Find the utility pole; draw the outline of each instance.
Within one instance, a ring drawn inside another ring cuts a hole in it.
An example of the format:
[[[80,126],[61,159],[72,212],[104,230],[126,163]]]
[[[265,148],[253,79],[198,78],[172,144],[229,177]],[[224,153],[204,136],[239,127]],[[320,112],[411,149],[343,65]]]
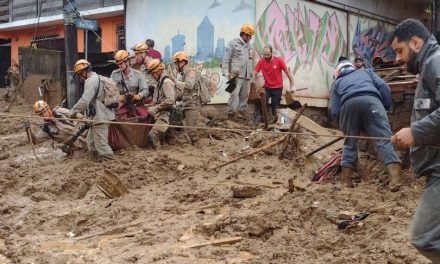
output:
[[[73,75],[73,67],[78,59],[77,46],[77,35],[75,23],[75,19],[77,18],[75,0],[63,0],[64,12],[64,32],[65,54],[66,76],[67,100],[68,109],[72,108],[79,98],[79,91],[77,83]]]

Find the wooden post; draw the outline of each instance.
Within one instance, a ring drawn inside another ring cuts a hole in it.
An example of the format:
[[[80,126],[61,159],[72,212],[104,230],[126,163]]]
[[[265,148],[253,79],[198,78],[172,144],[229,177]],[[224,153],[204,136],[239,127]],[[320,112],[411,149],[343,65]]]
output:
[[[307,106],[305,103],[297,113],[295,117],[292,121],[292,123],[289,129],[289,132],[294,132],[294,129],[297,122],[299,118],[305,110]],[[281,161],[284,157],[284,155],[289,145],[290,137],[292,135],[288,134],[287,134],[283,145],[282,150],[278,157]]]

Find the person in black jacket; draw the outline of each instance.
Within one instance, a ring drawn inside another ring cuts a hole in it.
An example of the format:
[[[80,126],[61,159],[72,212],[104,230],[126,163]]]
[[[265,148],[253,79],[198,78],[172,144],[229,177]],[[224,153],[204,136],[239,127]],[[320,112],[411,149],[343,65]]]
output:
[[[440,140],[439,136],[440,126],[440,47],[435,37],[431,35],[425,26],[419,21],[415,19],[407,19],[398,24],[391,38],[392,46],[396,54],[396,62],[406,62],[407,71],[414,74],[419,74],[419,79],[415,93],[414,101],[411,118],[411,126],[400,130],[392,138],[392,142],[401,147],[411,147],[411,159],[416,177],[427,176],[427,181],[421,199],[416,210],[411,229],[411,243],[426,257],[434,263],[440,263]]]
[[[339,125],[344,134],[348,136],[358,136],[361,131],[365,131],[369,136],[376,137],[391,137],[392,133],[388,120],[386,111],[390,108],[392,102],[391,97],[390,89],[386,83],[370,69],[363,69],[357,70],[346,58],[341,57],[335,71],[335,80],[332,87],[330,101],[330,112],[332,120],[339,120]],[[402,182],[401,175],[401,162],[395,152],[390,140],[383,139],[374,141],[376,147],[378,151],[379,156],[389,169],[390,175],[390,180],[389,187],[391,191],[398,191]],[[352,173],[356,166],[358,158],[357,145],[357,139],[353,138],[346,138],[343,149],[341,162],[342,170],[342,181],[347,187],[352,187]]]

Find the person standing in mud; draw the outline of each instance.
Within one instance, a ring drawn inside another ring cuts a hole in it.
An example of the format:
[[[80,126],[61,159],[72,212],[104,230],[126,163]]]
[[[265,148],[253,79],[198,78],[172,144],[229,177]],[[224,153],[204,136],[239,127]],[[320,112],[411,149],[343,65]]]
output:
[[[120,100],[121,103],[125,103],[127,96],[131,96],[134,102],[140,102],[144,99],[149,96],[149,91],[147,87],[144,74],[137,70],[131,68],[129,60],[129,53],[125,50],[119,50],[115,55],[115,62],[119,68],[119,69],[113,71],[110,78],[114,80],[117,84],[121,95]]]
[[[294,84],[293,77],[291,73],[288,69],[284,61],[279,57],[273,55],[272,45],[265,45],[263,49],[263,58],[261,58],[255,66],[254,73],[255,77],[261,71],[264,79],[264,87],[266,98],[266,105],[270,98],[271,102],[271,106],[272,110],[273,122],[276,122],[277,118],[277,108],[279,107],[281,100],[283,88],[283,79],[282,72],[285,72],[289,80],[290,85],[288,90],[289,92],[294,91]],[[259,101],[256,105],[254,122],[256,124],[260,121],[261,117],[261,104]]]
[[[189,66],[188,65],[188,58],[187,53],[183,51],[179,51],[172,56],[172,61],[174,65],[177,72],[177,77],[175,78],[171,77],[175,83],[176,89],[182,92],[182,102],[183,112],[187,127],[188,126],[197,126],[200,115],[200,110],[201,104],[197,84],[197,71]],[[199,137],[197,131],[198,130],[188,130],[187,132],[192,144],[198,141]]]
[[[392,134],[387,115],[386,109],[390,109],[392,101],[390,87],[378,76],[370,69],[358,70],[344,57],[340,57],[338,64],[335,70],[335,80],[331,89],[330,102],[330,113],[333,120],[338,120],[342,132],[347,136],[358,136],[361,131],[365,131],[369,136],[389,138]],[[398,191],[402,183],[401,168],[401,162],[394,150],[393,146],[389,140],[382,139],[373,141],[376,147],[380,158],[386,165],[390,174],[389,190],[393,191]],[[341,177],[344,184],[348,187],[353,187],[352,178],[353,171],[356,167],[358,159],[357,142],[357,138],[346,138],[343,147],[341,164],[342,168],[342,172]]]
[[[245,117],[247,110],[247,103],[249,95],[249,89],[250,85],[249,80],[252,74],[251,63],[251,59],[250,42],[254,34],[254,27],[250,24],[246,23],[241,26],[240,31],[240,36],[229,43],[226,48],[222,63],[222,71],[224,76],[225,76],[230,80],[236,78],[236,88],[230,93],[230,97],[228,101],[228,107],[227,114],[231,117],[237,115],[237,117]]]
[[[106,121],[115,120],[115,111],[107,107],[104,103],[104,85],[98,74],[92,71],[90,62],[86,60],[82,59],[76,62],[73,70],[80,80],[85,82],[84,87],[84,91],[81,97],[69,112],[69,117],[74,118],[78,118],[78,113],[82,113],[87,110],[87,117],[93,120]],[[113,159],[114,153],[108,142],[108,132],[109,128],[108,124],[93,124],[88,132],[87,141],[88,150],[91,151],[94,158],[98,161]]]
[[[170,114],[175,106],[175,83],[164,73],[165,65],[158,59],[152,59],[147,67],[147,71],[156,82],[158,83],[154,90],[153,99],[152,104],[148,107],[148,111],[154,120],[154,125],[150,131],[148,136],[148,140],[150,144],[154,149],[158,149],[160,146],[160,138],[164,136],[168,129],[167,125],[170,123]]]
[[[140,42],[135,45],[132,49],[134,51],[136,64],[139,65],[139,71],[145,75],[145,79],[148,87],[150,88],[150,86],[154,87],[158,84],[157,83],[151,76],[151,75],[147,73],[147,67],[149,63],[152,59],[148,54],[148,46],[144,43]]]
[[[413,74],[419,74],[419,79],[415,93],[414,101],[411,118],[411,126],[402,129],[392,136],[392,142],[398,146],[406,148],[410,147],[412,165],[416,177],[427,176],[426,183],[414,216],[410,230],[410,240],[417,250],[434,263],[440,263],[440,143],[438,139],[440,127],[440,47],[436,39],[420,21],[415,19],[407,19],[398,24],[390,39],[395,52],[397,62],[405,62],[407,71]]]
[[[11,64],[7,71],[7,73],[4,78],[5,78],[5,82],[8,86],[8,88],[7,92],[5,96],[5,100],[8,101],[13,95],[17,90],[20,80],[19,70],[19,66],[18,65],[14,59],[12,59]]]

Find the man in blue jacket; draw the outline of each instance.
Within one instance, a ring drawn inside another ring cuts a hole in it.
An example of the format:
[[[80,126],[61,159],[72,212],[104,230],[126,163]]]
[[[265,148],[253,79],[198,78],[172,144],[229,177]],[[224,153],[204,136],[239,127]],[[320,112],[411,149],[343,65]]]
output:
[[[376,137],[391,137],[392,134],[388,120],[386,110],[390,108],[392,102],[390,89],[386,83],[370,69],[363,69],[357,70],[345,57],[341,57],[335,71],[335,80],[332,87],[330,102],[330,113],[333,120],[339,120],[339,125],[344,135],[351,136],[358,136],[361,131],[365,131],[369,136]],[[391,191],[398,191],[402,182],[401,175],[401,162],[395,152],[390,140],[374,140],[380,158],[386,165],[390,173],[390,180],[389,187]],[[353,187],[352,180],[352,173],[356,166],[358,158],[357,145],[357,139],[353,138],[346,138],[343,148],[341,165],[342,167],[342,180],[345,185],[349,187]]]
[[[426,257],[434,263],[440,263],[440,139],[439,135],[440,127],[440,47],[436,39],[421,22],[415,19],[407,19],[398,24],[390,40],[393,48],[396,53],[396,62],[406,62],[407,71],[414,74],[419,74],[419,79],[415,93],[414,101],[411,118],[411,126],[401,129],[392,138],[393,143],[401,147],[410,147],[411,160],[416,177],[426,176],[427,180],[411,226],[411,243]]]

